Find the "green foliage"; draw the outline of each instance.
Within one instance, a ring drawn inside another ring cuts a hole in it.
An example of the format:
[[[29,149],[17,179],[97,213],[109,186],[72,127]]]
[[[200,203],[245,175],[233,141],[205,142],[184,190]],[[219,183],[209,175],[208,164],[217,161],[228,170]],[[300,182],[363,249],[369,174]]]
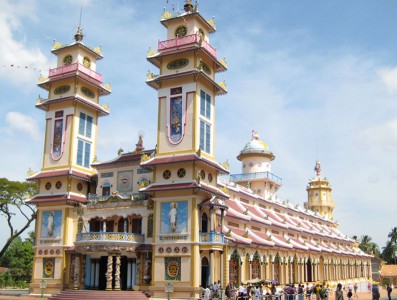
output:
[[[389,264],[395,264],[397,259],[397,227],[394,227],[388,235],[389,239],[390,238],[387,242],[385,247],[383,247],[383,251],[381,257]]]
[[[21,235],[24,231],[28,229],[31,223],[35,220],[36,216],[35,208],[26,203],[25,200],[29,197],[37,193],[37,184],[29,182],[10,181],[5,178],[0,178],[0,217],[4,217],[8,226],[9,231],[8,240],[0,251],[0,260],[14,240]],[[19,222],[24,219],[24,223],[21,228],[15,228],[15,221],[17,218]],[[3,230],[2,234],[7,235],[6,230]]]
[[[379,247],[376,243],[372,242],[372,238],[367,235],[365,235],[361,237],[359,248],[363,251],[368,254],[379,256],[380,255],[380,251]]]
[[[30,282],[31,278],[31,274],[33,265],[33,257],[34,253],[33,248],[33,244],[28,237],[24,242],[20,237],[16,237],[0,260],[0,266],[5,267],[9,269],[7,273],[3,276],[2,280],[4,284],[9,285],[21,285],[21,283],[26,283]]]

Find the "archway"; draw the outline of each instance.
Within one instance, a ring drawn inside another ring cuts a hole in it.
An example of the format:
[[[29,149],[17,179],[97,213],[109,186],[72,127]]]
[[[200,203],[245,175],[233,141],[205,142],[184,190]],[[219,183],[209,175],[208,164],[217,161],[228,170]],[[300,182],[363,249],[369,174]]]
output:
[[[233,284],[239,284],[240,282],[240,266],[241,260],[239,255],[237,251],[235,249],[231,256],[229,263],[229,281]]]
[[[203,257],[201,263],[201,283],[202,287],[204,287],[209,286],[210,282],[210,276],[209,263],[207,257]]]

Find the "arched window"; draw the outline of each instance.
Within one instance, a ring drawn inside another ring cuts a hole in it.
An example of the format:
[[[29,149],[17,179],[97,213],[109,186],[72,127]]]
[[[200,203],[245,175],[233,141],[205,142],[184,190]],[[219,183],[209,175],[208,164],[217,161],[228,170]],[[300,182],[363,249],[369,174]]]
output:
[[[208,218],[206,213],[205,212],[202,214],[201,221],[201,231],[204,232],[208,232]]]
[[[104,182],[102,185],[102,196],[108,196],[110,195],[110,191],[111,185],[109,182]]]
[[[209,262],[207,258],[208,257],[203,257],[201,263],[201,285],[204,287],[209,286],[210,282],[210,275]]]

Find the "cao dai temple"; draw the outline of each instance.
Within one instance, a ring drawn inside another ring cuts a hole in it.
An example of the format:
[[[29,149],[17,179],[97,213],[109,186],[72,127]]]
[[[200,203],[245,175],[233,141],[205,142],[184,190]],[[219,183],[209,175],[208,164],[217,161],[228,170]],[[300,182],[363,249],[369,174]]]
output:
[[[167,299],[166,284],[173,283],[172,299],[199,299],[200,286],[220,281],[223,289],[230,282],[237,283],[257,278],[289,283],[326,282],[332,286],[338,282],[365,284],[371,275],[371,257],[360,251],[356,243],[338,230],[333,214],[336,204],[332,199],[330,182],[321,175],[321,166],[317,161],[315,177],[307,184],[307,202],[302,206],[280,201],[276,193],[282,185],[282,179],[274,174],[271,166],[275,156],[255,131],[241,143],[242,149],[236,156],[241,163],[241,174],[231,174],[227,163],[218,163],[215,158],[215,133],[216,97],[228,93],[225,84],[216,81],[216,73],[227,71],[227,65],[210,43],[210,37],[215,31],[215,21],[206,19],[190,1],[186,1],[183,12],[176,14],[164,13],[160,21],[166,30],[165,40],[158,42],[158,49],[149,51],[146,58],[160,72],[148,74],[146,83],[158,92],[158,125],[156,150],[145,150],[141,137],[137,142],[135,152],[123,153],[110,161],[98,162],[96,150],[100,117],[109,115],[108,106],[99,104],[101,97],[111,94],[111,88],[97,71],[97,64],[103,57],[101,49],[84,45],[82,32],[79,28],[72,44],[55,43],[51,51],[57,58],[57,67],[49,70],[48,77],[40,77],[38,85],[48,92],[48,99],[37,99],[36,107],[44,111],[46,125],[42,169],[28,178],[39,183],[39,193],[28,201],[37,206],[36,241],[31,291],[40,294],[40,281],[47,281],[46,293],[55,294],[67,289],[120,291],[131,290],[143,292],[155,299]]]

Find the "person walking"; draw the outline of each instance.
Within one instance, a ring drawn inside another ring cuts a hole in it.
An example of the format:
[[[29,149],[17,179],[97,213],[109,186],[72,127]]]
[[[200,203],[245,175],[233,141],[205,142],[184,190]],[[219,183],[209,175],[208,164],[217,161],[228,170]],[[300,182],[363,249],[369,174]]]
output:
[[[379,300],[380,296],[379,287],[377,284],[373,284],[372,287],[372,300]]]
[[[342,284],[340,283],[338,283],[337,288],[335,292],[335,300],[344,300],[342,288]]]
[[[390,285],[388,283],[387,285],[387,289],[386,287],[388,298],[388,300],[391,300],[391,295],[392,289]]]

